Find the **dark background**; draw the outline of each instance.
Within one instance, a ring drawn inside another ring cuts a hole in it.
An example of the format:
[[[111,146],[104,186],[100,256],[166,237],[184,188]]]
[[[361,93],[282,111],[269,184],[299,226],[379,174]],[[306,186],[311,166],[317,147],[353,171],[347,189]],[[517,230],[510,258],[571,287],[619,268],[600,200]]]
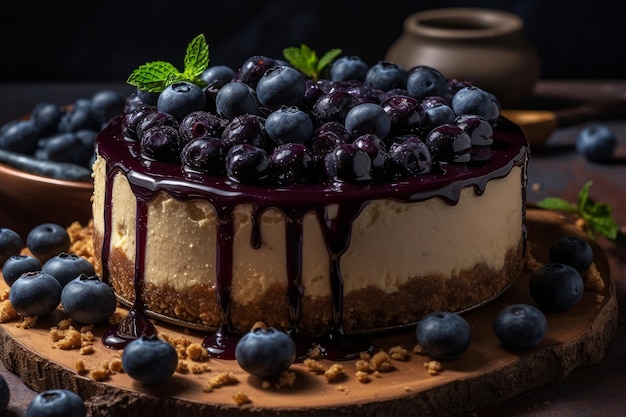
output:
[[[37,81],[125,81],[134,68],[148,61],[165,60],[182,69],[184,52],[189,40],[203,32],[209,44],[210,64],[222,64],[237,68],[250,55],[281,57],[283,47],[306,44],[320,54],[332,48],[340,48],[348,55],[358,55],[371,65],[383,58],[386,51],[402,32],[404,19],[412,13],[429,8],[478,6],[510,11],[523,18],[526,38],[541,57],[543,78],[624,78],[626,74],[626,2],[601,0],[585,1],[520,0],[498,1],[374,1],[348,0],[198,1],[177,0],[144,2],[112,0],[103,3],[68,0],[62,3],[50,1],[36,4],[26,1],[12,3],[13,13],[3,13],[0,25],[1,43],[0,82]]]

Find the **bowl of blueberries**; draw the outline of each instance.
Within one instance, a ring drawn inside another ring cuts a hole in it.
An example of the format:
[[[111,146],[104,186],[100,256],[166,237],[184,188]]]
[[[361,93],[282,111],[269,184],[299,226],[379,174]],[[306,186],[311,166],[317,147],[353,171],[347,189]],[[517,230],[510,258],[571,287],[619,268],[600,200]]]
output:
[[[0,209],[0,224],[11,227],[23,236],[36,225],[48,222],[69,226],[74,220],[86,224],[91,218],[91,199],[93,192],[91,166],[94,156],[94,140],[99,132],[113,116],[123,112],[126,101],[126,94],[110,89],[97,90],[91,97],[80,98],[69,104],[38,102],[29,114],[21,118],[6,122],[0,126]]]

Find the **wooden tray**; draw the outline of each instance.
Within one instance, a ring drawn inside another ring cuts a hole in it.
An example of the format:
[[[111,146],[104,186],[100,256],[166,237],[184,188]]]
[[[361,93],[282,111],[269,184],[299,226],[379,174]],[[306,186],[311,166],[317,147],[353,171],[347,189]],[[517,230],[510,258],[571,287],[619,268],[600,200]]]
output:
[[[533,303],[527,288],[529,273],[524,273],[518,282],[496,300],[464,315],[472,326],[472,341],[467,351],[454,360],[442,361],[443,369],[439,375],[430,376],[423,366],[430,357],[410,352],[406,361],[393,361],[395,370],[370,376],[370,381],[366,383],[356,381],[354,362],[341,362],[345,374],[334,382],[327,382],[323,375],[314,374],[298,363],[291,367],[295,374],[295,383],[287,388],[265,387],[258,379],[243,372],[234,361],[211,359],[206,363],[211,369],[200,374],[177,373],[166,383],[152,387],[141,386],[123,373],[114,373],[101,383],[75,372],[76,361],[80,359],[90,368],[119,356],[120,352],[106,348],[98,339],[107,326],[94,329],[97,340],[92,355],[80,355],[77,350],[61,350],[53,347],[49,329],[65,316],[60,310],[39,321],[35,327],[27,329],[17,327],[18,320],[0,324],[1,357],[6,367],[20,376],[27,385],[37,391],[60,387],[75,391],[85,399],[91,417],[112,416],[120,417],[146,415],[191,417],[202,416],[355,416],[370,415],[395,417],[400,415],[451,416],[496,403],[541,385],[563,379],[575,368],[596,363],[602,359],[606,346],[617,333],[617,304],[614,284],[611,280],[607,259],[599,247],[592,242],[596,265],[606,285],[601,291],[587,290],[580,302],[565,312],[547,313],[548,329],[545,339],[539,346],[525,352],[510,352],[503,348],[493,333],[492,320],[499,309],[510,303]],[[533,254],[539,261],[546,262],[549,245],[558,237],[567,234],[586,236],[557,214],[531,208],[528,212],[529,239]],[[416,345],[415,332],[411,330],[387,334],[373,338],[376,346],[384,350],[400,345],[410,350]],[[157,328],[160,333],[201,342],[204,333],[158,322]],[[223,372],[232,372],[238,382],[206,392],[201,387],[215,375]],[[233,396],[241,391],[251,400],[248,404],[237,405]]]

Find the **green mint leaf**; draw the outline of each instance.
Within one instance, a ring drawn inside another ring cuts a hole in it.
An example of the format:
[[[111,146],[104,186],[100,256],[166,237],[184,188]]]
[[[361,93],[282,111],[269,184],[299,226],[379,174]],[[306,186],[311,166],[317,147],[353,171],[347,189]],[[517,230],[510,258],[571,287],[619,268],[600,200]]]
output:
[[[548,197],[536,203],[539,207],[544,209],[557,211],[561,211],[576,214],[578,213],[578,208],[574,205],[570,203],[563,199],[555,197]]]
[[[132,72],[127,81],[128,84],[135,86],[140,89],[152,92],[159,92],[161,91],[174,80],[179,79],[183,76],[171,63],[163,61],[153,61],[140,66]]]
[[[582,213],[587,211],[587,207],[589,195],[589,191],[592,184],[592,181],[588,181],[590,182],[585,183],[581,188],[578,195],[577,204]]]
[[[184,59],[184,69],[183,76],[192,82],[199,78],[203,71],[208,67],[209,59],[209,49],[204,35],[202,34],[197,36],[191,41],[186,50],[186,53]]]
[[[317,65],[317,71],[318,75],[320,73],[328,66],[342,53],[342,49],[332,49],[324,54],[320,59]]]
[[[590,232],[594,235],[600,234],[606,237],[611,240],[615,240],[617,237],[620,230],[619,226],[614,218],[609,216],[603,217],[592,217],[587,221],[589,226]]]

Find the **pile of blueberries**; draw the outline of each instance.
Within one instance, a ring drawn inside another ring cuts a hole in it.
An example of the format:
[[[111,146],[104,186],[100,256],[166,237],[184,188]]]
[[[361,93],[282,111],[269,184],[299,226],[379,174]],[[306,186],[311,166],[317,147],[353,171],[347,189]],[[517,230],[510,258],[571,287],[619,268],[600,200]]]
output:
[[[265,56],[252,56],[237,71],[225,66],[211,66],[200,76],[208,86],[202,87],[187,81],[174,82],[158,94],[139,90],[127,99],[127,109],[122,121],[123,133],[127,140],[139,142],[142,158],[182,164],[185,170],[213,175],[226,175],[234,182],[257,185],[281,185],[338,181],[361,183],[377,183],[425,174],[451,163],[465,164],[474,161],[472,148],[489,146],[493,139],[493,128],[500,114],[500,104],[494,95],[466,82],[446,79],[438,70],[423,65],[406,70],[389,61],[381,61],[370,67],[357,57],[345,56],[336,59],[329,68],[329,78],[314,80],[283,61]]]
[[[123,112],[126,96],[120,92],[106,89],[95,92],[90,98],[81,98],[69,105],[47,102],[39,102],[28,117],[9,121],[0,126],[0,162],[38,174],[44,172],[60,179],[90,179],[91,167],[94,156],[94,141],[96,136],[112,117]]]

